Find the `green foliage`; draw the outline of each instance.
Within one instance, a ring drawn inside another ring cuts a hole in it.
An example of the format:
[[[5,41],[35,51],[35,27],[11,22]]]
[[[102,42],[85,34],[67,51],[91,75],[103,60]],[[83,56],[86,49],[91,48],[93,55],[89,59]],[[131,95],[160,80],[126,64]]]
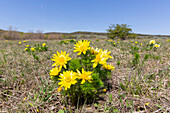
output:
[[[128,27],[130,26],[126,24],[114,24],[110,26],[109,25],[109,29],[107,29],[108,33],[108,37],[112,39],[119,38],[123,40],[127,39],[128,38],[136,38],[136,35],[132,33],[131,34],[132,29]]]
[[[140,55],[137,53],[134,54],[134,59],[132,61],[133,66],[137,66],[139,64],[140,60]]]
[[[118,68],[120,65],[120,61],[117,61]]]
[[[145,54],[144,60],[146,60],[150,57],[149,56],[148,54]]]
[[[97,42],[100,40],[98,39],[94,40]]]
[[[82,67],[80,59],[76,58],[74,59],[72,59],[69,64],[69,68],[74,71],[76,72],[77,68],[79,71]]]
[[[153,44],[147,44],[147,46],[146,50],[149,51],[153,49]]]
[[[62,45],[63,44],[68,44],[68,41],[64,40],[62,40],[58,43]]]
[[[42,51],[47,51],[48,50],[48,46],[47,48],[46,43],[43,43],[46,45],[41,44],[43,45],[37,44],[33,45],[35,46],[35,50],[37,51],[44,52]]]
[[[138,53],[139,49],[139,47],[133,46],[131,46],[131,50],[130,53],[134,54]]]
[[[34,53],[32,53],[34,59],[40,62],[39,57]]]
[[[137,38],[137,34],[131,33],[129,33],[128,36],[129,39],[136,39]]]
[[[73,39],[70,40],[68,40],[69,42],[74,43],[77,41]]]
[[[146,53],[143,59],[139,58],[141,57],[139,53],[139,47],[137,47],[133,46],[135,47],[131,46],[131,51],[130,52],[134,57],[131,63],[132,65],[132,66],[136,67],[139,66],[143,66],[145,61],[149,58],[149,55],[147,54]]]

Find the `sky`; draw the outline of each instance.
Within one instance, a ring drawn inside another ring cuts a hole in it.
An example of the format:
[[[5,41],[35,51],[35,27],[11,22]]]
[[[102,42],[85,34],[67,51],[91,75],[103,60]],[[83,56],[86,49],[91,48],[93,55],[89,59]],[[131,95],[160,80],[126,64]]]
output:
[[[44,32],[69,32],[67,33],[78,31],[101,32],[108,32],[106,31],[111,24],[127,24],[132,28],[132,32],[145,34],[170,35],[170,0],[0,0],[0,29],[8,30],[9,26],[13,26],[16,30],[24,32],[36,32],[38,29]]]

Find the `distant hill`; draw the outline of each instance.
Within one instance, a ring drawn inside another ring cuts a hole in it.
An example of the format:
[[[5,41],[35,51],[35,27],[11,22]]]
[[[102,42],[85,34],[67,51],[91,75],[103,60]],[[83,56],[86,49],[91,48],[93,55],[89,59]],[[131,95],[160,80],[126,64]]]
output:
[[[93,35],[102,35],[107,36],[107,33],[103,33],[95,32],[88,32],[78,31],[76,32],[68,33],[54,32],[49,32],[44,34],[64,34],[69,35],[70,34],[71,35],[80,34]]]
[[[27,39],[51,39],[51,40],[55,39],[72,38],[107,38],[107,33],[97,32],[90,32],[78,31],[70,33],[55,32],[39,33],[27,33],[16,31],[9,31],[0,29],[0,39],[3,40],[3,39],[10,40]],[[170,35],[160,35],[144,34],[137,34],[137,37],[140,38],[147,38],[145,37],[154,38],[170,38]]]
[[[70,35],[82,34],[93,35],[100,35],[107,36],[107,33],[93,32],[88,32],[79,31],[70,33],[54,32],[50,32],[44,33],[48,35],[51,34],[57,34]],[[147,36],[156,37],[170,37],[170,35],[158,35],[146,34],[142,34],[134,33],[138,35],[138,36],[142,36],[147,37],[145,36],[149,37]]]

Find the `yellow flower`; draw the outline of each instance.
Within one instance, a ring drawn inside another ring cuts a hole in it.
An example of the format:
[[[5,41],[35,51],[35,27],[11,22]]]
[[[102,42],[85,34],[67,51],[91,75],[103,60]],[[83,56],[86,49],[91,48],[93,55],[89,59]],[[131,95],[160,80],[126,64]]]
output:
[[[28,98],[26,97],[22,100],[24,101]]]
[[[112,42],[112,39],[107,40],[110,42]]]
[[[57,76],[61,70],[60,71],[59,67],[55,67],[51,69],[50,72],[50,76]]]
[[[131,42],[133,42],[132,40]]]
[[[27,48],[23,49],[26,51],[29,49]]]
[[[109,58],[113,58],[109,55],[111,52],[110,50],[109,52],[106,50],[103,51],[102,48],[98,54],[97,54],[95,59],[90,62],[94,62],[93,67],[94,69],[96,67],[98,63],[104,65],[106,64],[106,60]]]
[[[133,43],[132,45],[134,45]]]
[[[45,47],[46,45],[46,43],[43,43],[42,46]]]
[[[26,47],[29,47],[29,45],[26,45]]]
[[[103,57],[108,58],[114,58],[109,55],[111,52],[110,50],[109,52],[106,50],[102,51],[101,49],[100,52],[101,52]]]
[[[155,40],[150,40],[150,45],[157,43],[155,41]]]
[[[60,66],[60,70],[62,67],[62,66],[66,69],[67,60],[68,61],[72,59],[68,56],[70,55],[65,53],[67,52],[63,51],[65,52],[61,51],[61,55],[57,50],[57,56],[56,54],[52,54],[55,56],[53,56],[52,61],[54,61],[54,64],[51,66]]]
[[[170,39],[167,39],[168,43],[170,40]]]
[[[62,88],[61,85],[57,90],[59,93],[62,89]]]
[[[90,41],[86,40],[83,40],[83,43],[82,40],[79,41],[77,42],[79,43],[73,44],[77,47],[73,47],[76,49],[72,52],[78,52],[78,56],[79,55],[83,52],[83,54],[86,54],[86,51],[91,48],[88,46],[90,45]]]
[[[145,103],[145,105],[149,105],[151,103],[149,102],[147,103]]]
[[[116,45],[116,43],[112,43],[115,45]]]
[[[139,42],[135,41],[136,44]]]
[[[23,41],[24,43],[28,41]]]
[[[92,54],[96,54],[100,52],[100,49],[96,48],[95,50],[92,46],[90,49],[90,50]]]
[[[155,44],[154,46],[155,48],[159,48],[161,46],[159,44]]]
[[[21,42],[20,40],[19,44],[23,43]]]
[[[102,66],[104,67],[104,68],[108,70],[114,70],[116,68],[110,64],[106,64]]]
[[[35,48],[31,48],[31,51],[35,51]]]
[[[5,40],[5,42],[8,42],[8,40]]]
[[[94,62],[93,67],[94,69],[96,67],[98,63],[103,65],[106,64],[106,61],[108,58],[103,57],[103,54],[101,52],[97,54],[95,59],[90,62]]]
[[[59,75],[60,79],[59,77],[60,82],[57,84],[62,86],[59,87],[63,87],[63,85],[66,91],[69,87],[70,88],[71,85],[77,83],[76,79],[77,77],[77,73],[76,73],[72,71],[64,71],[63,74],[61,74]]]
[[[88,71],[84,71],[83,67],[82,69],[82,73],[81,74],[79,70],[77,70],[78,76],[79,74],[78,78],[81,79],[82,79],[81,84],[85,84],[84,83],[86,80],[90,82],[91,84],[92,80],[91,82],[92,77],[91,76],[92,72]]]
[[[39,112],[39,109],[37,109],[37,112]]]
[[[142,42],[140,45],[142,46]]]
[[[106,89],[103,89],[104,92],[106,92]]]

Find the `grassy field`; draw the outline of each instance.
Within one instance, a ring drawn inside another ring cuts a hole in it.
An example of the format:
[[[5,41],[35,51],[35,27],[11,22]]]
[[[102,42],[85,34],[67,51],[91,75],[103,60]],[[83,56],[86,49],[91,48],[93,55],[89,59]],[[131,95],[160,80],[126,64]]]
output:
[[[104,40],[93,39],[91,42],[91,46],[97,48],[103,49],[107,49],[112,52],[110,55],[114,58],[108,61],[116,68],[112,72],[111,79],[107,81],[111,88],[107,89],[101,95],[99,99],[90,104],[85,103],[81,106],[74,106],[68,103],[66,104],[62,101],[65,99],[57,90],[59,86],[50,79],[49,73],[53,63],[51,59],[54,53],[55,55],[57,51],[66,51],[72,58],[76,58],[76,53],[73,52],[74,48],[74,43],[69,41],[64,43],[56,40],[46,41],[28,41],[19,43],[19,41],[0,41],[0,112],[35,112],[54,113],[59,111],[61,112],[76,112],[81,113],[88,112],[86,113],[101,112],[106,112],[110,113],[115,112],[158,112],[156,113],[165,112],[170,112],[170,74],[169,76],[170,70],[170,42],[165,39],[155,39],[156,42],[161,44],[159,48],[154,48],[150,49],[150,46],[148,46],[150,39],[122,40]],[[41,45],[45,42],[48,47],[48,51],[35,51],[35,56],[24,50],[27,44],[35,47],[35,43]],[[134,53],[139,53],[136,57]]]

